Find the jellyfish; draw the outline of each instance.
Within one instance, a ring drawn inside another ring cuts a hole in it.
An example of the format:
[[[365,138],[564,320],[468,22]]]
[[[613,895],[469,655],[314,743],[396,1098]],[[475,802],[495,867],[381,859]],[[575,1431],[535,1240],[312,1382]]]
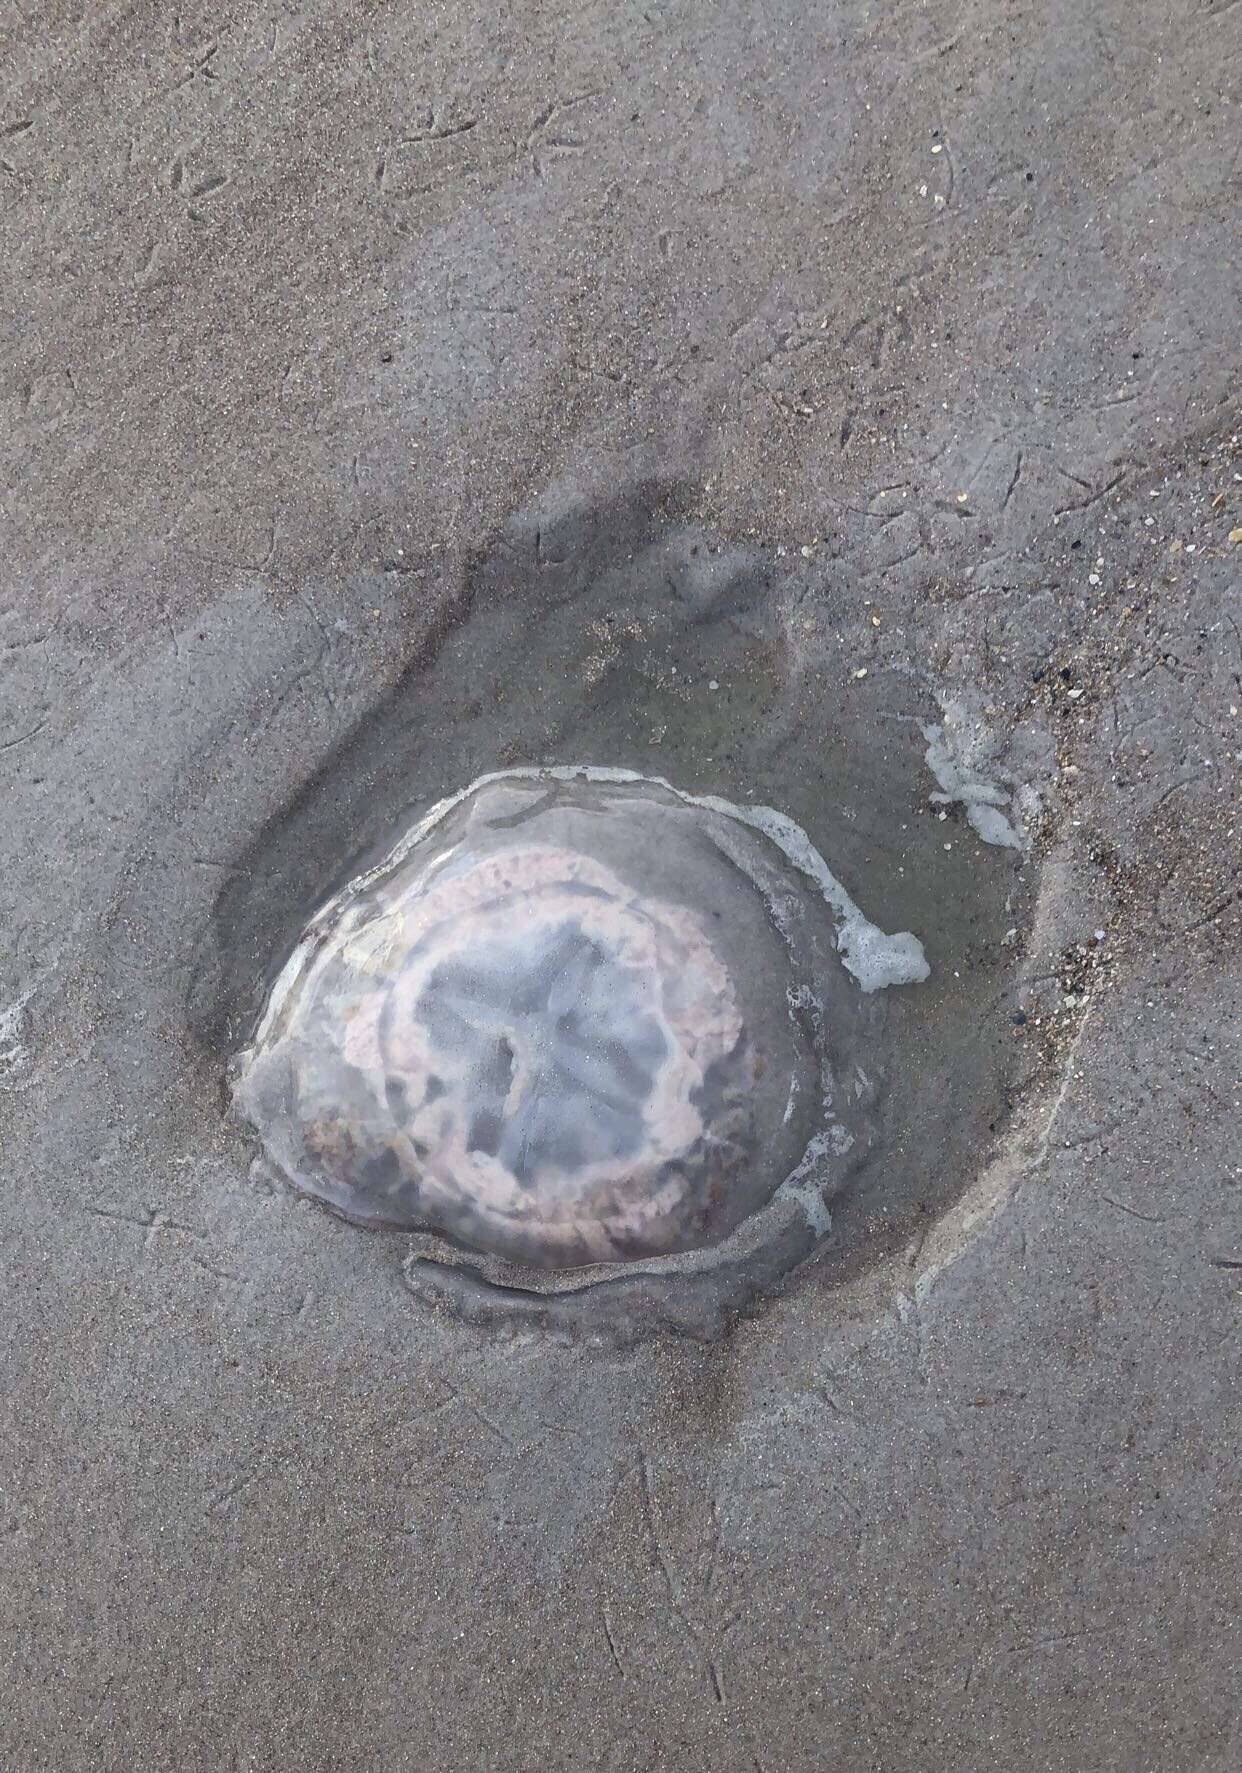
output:
[[[910,932],[888,936],[866,920],[798,826],[772,809],[741,807],[626,771],[581,767],[496,771],[436,805],[314,915],[275,981],[253,1039],[233,1065],[234,1102],[282,1177],[349,1220],[418,1235],[422,1250],[531,1290],[631,1271],[683,1273],[703,1261],[738,1262],[796,1221],[802,1250],[826,1232],[831,1197],[875,1136],[875,1087],[863,1062],[875,1044],[876,993],[927,976],[922,946]]]

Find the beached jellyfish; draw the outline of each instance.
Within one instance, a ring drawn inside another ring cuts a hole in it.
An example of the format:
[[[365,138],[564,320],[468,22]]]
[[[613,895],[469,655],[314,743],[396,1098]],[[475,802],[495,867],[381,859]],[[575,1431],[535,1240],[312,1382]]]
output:
[[[827,1228],[826,1202],[874,1137],[873,1039],[876,989],[926,976],[922,947],[910,933],[887,937],[864,918],[798,827],[770,809],[743,808],[621,771],[563,768],[497,772],[431,809],[382,860],[329,901],[308,926],[275,983],[252,1044],[234,1065],[235,1101],[282,1174],[350,1219],[421,1234],[423,1254],[476,1262],[500,1285],[537,1289],[632,1269],[738,1261],[795,1223],[803,1250]]]

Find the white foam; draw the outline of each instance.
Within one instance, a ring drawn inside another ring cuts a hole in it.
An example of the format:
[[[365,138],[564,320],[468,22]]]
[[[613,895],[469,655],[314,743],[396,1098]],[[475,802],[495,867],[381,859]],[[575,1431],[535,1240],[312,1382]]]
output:
[[[842,962],[865,992],[924,981],[931,972],[921,941],[910,931],[887,934],[868,919],[831,871],[803,828],[785,814],[766,806],[738,806],[718,796],[693,796],[674,789],[681,799],[736,819],[762,832],[782,850],[791,863],[814,884],[836,915],[837,943]]]
[[[979,766],[979,754],[985,746],[981,730],[970,731],[966,709],[959,703],[942,700],[943,724],[922,726],[922,736],[927,742],[925,761],[940,790],[929,797],[934,804],[962,804],[969,823],[985,844],[1022,850],[1024,841],[1008,810],[1015,806],[1013,790],[987,778]]]

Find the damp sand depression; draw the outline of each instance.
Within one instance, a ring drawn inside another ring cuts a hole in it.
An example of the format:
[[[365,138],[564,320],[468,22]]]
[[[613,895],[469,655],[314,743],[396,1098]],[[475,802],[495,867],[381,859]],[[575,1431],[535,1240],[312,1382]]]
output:
[[[803,1273],[827,1285],[885,1257],[948,1209],[984,1163],[1010,1110],[1008,1027],[988,1011],[1013,971],[1032,873],[1019,841],[987,842],[944,768],[934,697],[911,676],[847,679],[794,580],[768,552],[719,548],[684,526],[650,532],[509,538],[479,564],[449,628],[364,723],[317,762],[298,798],[256,833],[222,891],[198,943],[189,1010],[196,1036],[231,1081],[233,1115],[266,1172],[345,1217],[414,1295],[480,1321],[554,1327],[626,1341],[664,1326],[706,1336]],[[1001,821],[1010,791],[971,780]]]

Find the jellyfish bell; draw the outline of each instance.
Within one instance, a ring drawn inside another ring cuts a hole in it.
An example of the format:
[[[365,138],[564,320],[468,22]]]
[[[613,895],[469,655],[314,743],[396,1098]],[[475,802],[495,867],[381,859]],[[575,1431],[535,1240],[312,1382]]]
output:
[[[412,1233],[421,1263],[442,1262],[508,1294],[580,1289],[638,1272],[669,1285],[700,1269],[739,1276],[765,1251],[807,1253],[828,1227],[826,1204],[875,1137],[876,1085],[866,1069],[875,1041],[878,987],[921,979],[928,970],[916,937],[886,936],[863,917],[798,826],[768,809],[742,808],[623,771],[559,768],[488,775],[426,813],[377,865],[353,880],[314,916],[275,983],[252,1044],[234,1064],[234,1101],[281,1174],[349,1219]]]
[[[403,884],[391,904],[342,947],[341,959],[358,981],[342,978],[320,998],[326,1037],[339,1028],[339,1058],[363,1079],[369,1111],[362,1137],[378,1144],[378,1162],[352,1168],[337,1202],[358,1216],[413,1223],[430,1221],[480,1244],[550,1267],[664,1252],[708,1233],[712,1201],[724,1197],[748,1134],[755,1069],[728,973],[691,913],[666,901],[642,900],[613,873],[580,854],[545,843],[524,845],[476,860],[461,855],[431,878]]]

